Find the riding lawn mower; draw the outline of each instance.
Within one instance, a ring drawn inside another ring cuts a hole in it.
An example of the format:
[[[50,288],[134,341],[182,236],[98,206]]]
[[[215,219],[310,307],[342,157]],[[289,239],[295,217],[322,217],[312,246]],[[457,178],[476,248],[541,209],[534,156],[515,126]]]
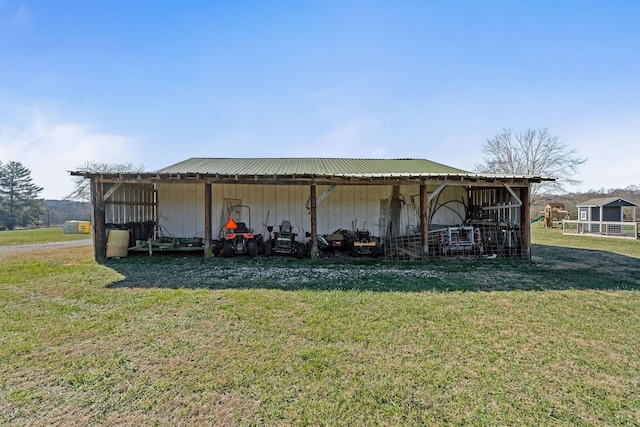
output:
[[[224,229],[224,239],[222,242],[222,255],[225,257],[232,257],[235,255],[240,255],[245,254],[251,257],[256,257],[258,253],[258,249],[262,246],[262,234],[254,234],[251,225],[251,216],[249,206],[243,205],[234,205],[228,207],[228,219]],[[249,227],[245,222],[236,222],[231,216],[232,211],[238,211],[242,208],[246,208],[248,212]]]
[[[306,245],[298,240],[298,234],[293,232],[291,222],[287,220],[283,220],[278,229],[278,231],[275,230],[273,226],[268,226],[269,238],[265,243],[265,255],[270,256],[275,253],[277,254],[296,255],[297,258],[304,258],[306,251]]]

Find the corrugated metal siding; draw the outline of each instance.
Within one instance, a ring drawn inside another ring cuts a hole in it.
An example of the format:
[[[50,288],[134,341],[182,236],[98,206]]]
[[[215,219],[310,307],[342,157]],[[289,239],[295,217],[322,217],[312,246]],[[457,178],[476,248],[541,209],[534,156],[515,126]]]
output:
[[[448,226],[459,225],[463,223],[466,216],[466,204],[468,204],[468,196],[465,188],[461,187],[446,187],[441,193],[439,198],[432,201],[431,207],[435,212],[430,211],[429,214],[431,218],[431,226]],[[414,202],[419,210],[419,199],[415,198]],[[434,191],[429,185],[428,190]]]
[[[213,184],[212,189],[212,223],[213,237],[217,238],[227,219],[227,208],[225,201],[237,201],[250,207],[251,222],[248,217],[248,210],[240,209],[242,217],[237,219],[251,224],[256,233],[266,233],[266,225],[278,224],[284,219],[288,219],[306,231],[310,231],[310,220],[305,207],[308,196],[308,187],[296,185],[270,186],[266,185],[228,184]],[[159,225],[169,234],[181,237],[204,237],[204,184],[158,184],[158,195]]]
[[[266,225],[279,225],[282,220],[289,220],[302,231],[310,231],[310,216],[306,206],[310,193],[309,187],[297,185],[212,184],[212,223],[213,237],[217,238],[227,218],[227,208],[225,201],[237,200],[251,208],[251,223],[256,233],[266,234]],[[339,229],[351,229],[352,225],[360,229],[366,228],[375,235],[383,235],[389,216],[390,200],[392,196],[392,186],[337,186],[317,205],[318,234],[327,234]],[[158,184],[158,198],[159,224],[166,233],[180,237],[204,237],[204,184]],[[433,219],[433,224],[458,225],[464,217],[464,199],[466,195],[464,189],[451,187],[443,190],[439,203],[455,200],[461,203],[449,203],[446,208],[439,209]],[[400,186],[400,191],[404,206],[400,218],[400,227],[403,232],[417,228],[419,221],[419,185]],[[319,198],[331,187],[318,185],[316,194]],[[247,210],[241,210],[241,220],[248,223]],[[436,187],[429,187],[432,192]]]
[[[158,224],[162,233],[179,237],[204,237],[204,184],[186,184],[174,185],[158,184]]]
[[[124,224],[128,223],[154,221],[154,191],[152,183],[147,185],[122,185],[115,190],[105,202],[105,222],[113,224]],[[105,185],[105,194],[110,188],[114,185]]]
[[[191,158],[159,170],[158,173],[181,173],[188,174],[192,173],[234,175],[257,175],[261,176],[280,175],[380,175],[436,173],[469,173],[460,169],[423,159],[359,159],[337,158]]]

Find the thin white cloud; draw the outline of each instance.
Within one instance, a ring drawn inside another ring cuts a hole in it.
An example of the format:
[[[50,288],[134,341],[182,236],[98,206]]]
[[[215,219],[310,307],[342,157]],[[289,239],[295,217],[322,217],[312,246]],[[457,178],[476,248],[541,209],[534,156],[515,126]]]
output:
[[[34,18],[32,13],[30,9],[26,5],[22,4],[15,10],[12,16],[12,21],[19,25],[24,25],[28,24],[32,22]]]
[[[6,1],[0,1],[0,22],[3,22],[7,25],[18,27],[29,24],[34,20],[34,16],[30,8],[25,4],[16,4]]]
[[[59,199],[73,191],[73,180],[68,171],[75,170],[87,161],[105,163],[123,163],[135,161],[134,139],[125,136],[100,132],[85,124],[56,120],[36,110],[27,114],[12,117],[10,121],[0,125],[0,158],[3,162],[12,161],[20,162],[31,171],[31,176],[35,184],[45,188],[40,196],[49,199]]]

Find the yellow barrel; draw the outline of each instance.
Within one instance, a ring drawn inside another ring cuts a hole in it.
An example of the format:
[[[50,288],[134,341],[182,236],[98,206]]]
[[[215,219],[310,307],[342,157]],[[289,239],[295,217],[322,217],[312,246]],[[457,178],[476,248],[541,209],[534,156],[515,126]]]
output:
[[[77,226],[78,230],[77,232],[81,234],[86,234],[90,233],[90,221],[78,221],[78,225]]]
[[[106,256],[107,258],[114,257],[126,257],[128,253],[129,237],[129,230],[110,230],[108,236],[107,241]]]

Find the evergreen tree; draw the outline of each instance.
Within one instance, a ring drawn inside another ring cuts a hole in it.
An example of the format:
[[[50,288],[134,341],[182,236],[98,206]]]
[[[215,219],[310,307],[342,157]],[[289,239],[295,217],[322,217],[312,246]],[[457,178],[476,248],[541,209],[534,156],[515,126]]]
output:
[[[0,164],[0,227],[12,230],[17,226],[26,226],[35,224],[39,218],[43,211],[42,200],[38,198],[38,194],[44,189],[32,183],[31,173],[30,170],[23,166],[20,162],[11,161],[5,164]]]

